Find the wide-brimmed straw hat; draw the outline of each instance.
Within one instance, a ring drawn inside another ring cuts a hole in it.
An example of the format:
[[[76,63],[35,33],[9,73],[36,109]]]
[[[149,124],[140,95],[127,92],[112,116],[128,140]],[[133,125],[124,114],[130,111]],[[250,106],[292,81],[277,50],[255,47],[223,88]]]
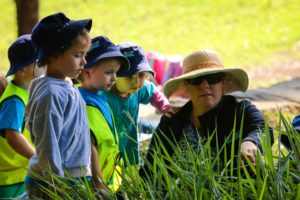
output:
[[[220,73],[224,73],[225,75],[223,82],[224,89],[223,90],[224,93],[230,93],[236,91],[241,91],[245,92],[248,87],[248,82],[249,82],[247,73],[243,69],[239,68],[225,68],[217,52],[213,50],[204,49],[204,50],[195,51],[186,57],[183,62],[183,74],[175,78],[168,80],[165,84],[163,90],[164,94],[169,98],[171,96],[176,92],[181,94],[185,93],[185,80],[207,75]]]

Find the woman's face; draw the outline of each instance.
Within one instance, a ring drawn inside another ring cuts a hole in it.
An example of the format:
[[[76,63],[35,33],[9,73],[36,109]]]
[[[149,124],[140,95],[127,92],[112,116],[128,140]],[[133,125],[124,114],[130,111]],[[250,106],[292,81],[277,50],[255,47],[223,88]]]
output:
[[[189,93],[191,100],[195,106],[200,106],[200,110],[208,111],[212,109],[216,106],[217,106],[221,99],[223,94],[223,79],[224,75],[222,73],[221,75],[217,74],[213,74],[213,75],[204,76],[191,79],[187,80],[186,81],[187,92]]]

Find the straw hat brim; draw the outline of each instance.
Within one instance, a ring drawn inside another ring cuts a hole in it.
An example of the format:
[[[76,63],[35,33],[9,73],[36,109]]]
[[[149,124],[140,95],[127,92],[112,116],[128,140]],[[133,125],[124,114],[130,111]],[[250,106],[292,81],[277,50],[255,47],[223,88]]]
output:
[[[227,68],[220,67],[216,68],[204,68],[192,71],[172,79],[168,80],[165,84],[163,88],[163,91],[167,98],[171,96],[176,92],[180,93],[185,92],[185,80],[201,76],[219,73],[221,72],[225,74],[225,77],[223,81],[224,91],[222,92],[226,93],[230,93],[236,91],[241,91],[245,92],[247,90],[249,82],[248,76],[246,72],[242,69],[240,68]]]

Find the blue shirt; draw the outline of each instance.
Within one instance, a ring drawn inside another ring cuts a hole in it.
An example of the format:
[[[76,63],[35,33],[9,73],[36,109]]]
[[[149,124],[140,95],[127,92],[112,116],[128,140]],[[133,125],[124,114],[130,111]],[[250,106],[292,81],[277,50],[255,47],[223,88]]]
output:
[[[5,136],[5,132],[4,134],[5,129],[11,129],[17,132],[22,133],[24,120],[24,116],[25,106],[21,99],[17,97],[10,97],[2,102],[2,104],[0,108],[0,130],[1,136]]]
[[[29,91],[29,100],[26,109],[25,115],[28,129],[32,139],[36,147],[36,155],[30,158],[30,166],[28,170],[28,174],[32,179],[32,172],[37,173],[45,178],[50,178],[44,175],[48,169],[60,176],[65,176],[65,170],[73,177],[82,177],[91,175],[90,166],[91,147],[90,140],[90,133],[86,111],[86,105],[77,88],[63,80],[45,76],[36,79],[32,81]]]
[[[107,100],[114,114],[116,126],[119,138],[119,148],[123,159],[126,165],[130,165],[126,161],[128,160],[131,165],[139,164],[139,151],[137,121],[138,123],[139,104],[148,104],[153,96],[155,89],[154,84],[148,81],[146,81],[142,88],[135,93],[131,94],[128,98],[121,98],[118,94],[111,92],[105,92],[106,97],[107,95]]]

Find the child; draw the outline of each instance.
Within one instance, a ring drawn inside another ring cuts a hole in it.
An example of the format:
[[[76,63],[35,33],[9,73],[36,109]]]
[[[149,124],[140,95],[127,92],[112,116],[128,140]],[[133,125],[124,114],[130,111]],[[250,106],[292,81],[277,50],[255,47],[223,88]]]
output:
[[[79,90],[87,105],[87,111],[89,126],[91,131],[92,145],[92,170],[93,174],[98,175],[94,179],[96,184],[100,185],[99,178],[102,178],[104,184],[116,185],[118,184],[113,178],[116,165],[120,157],[119,153],[117,133],[112,112],[102,91],[109,91],[116,81],[116,72],[122,72],[128,69],[129,65],[129,61],[122,54],[119,50],[107,37],[100,36],[92,39],[92,45],[86,57],[87,61],[85,68],[80,76],[81,86]]]
[[[119,139],[119,146],[121,154],[126,165],[136,165],[140,163],[139,153],[138,134],[137,125],[139,109],[139,103],[146,104],[150,103],[163,113],[167,112],[171,107],[165,97],[155,88],[154,84],[146,80],[149,72],[154,76],[154,73],[147,60],[142,48],[133,43],[120,43],[119,47],[124,56],[127,57],[130,63],[130,70],[118,73],[118,78],[115,86],[113,87],[111,92],[105,92],[106,96],[115,116],[115,120]]]
[[[24,126],[24,112],[28,99],[28,92],[27,92],[29,85],[33,78],[33,69],[36,58],[35,47],[31,40],[31,35],[23,35],[16,40],[8,49],[8,56],[10,63],[10,68],[6,75],[7,76],[14,75],[13,80],[9,83],[0,99],[0,176],[0,198],[20,198],[26,196],[26,191],[24,181],[29,163],[29,159],[35,154],[35,150],[29,142],[29,133]]]
[[[91,176],[90,167],[90,159],[91,149],[89,131],[86,113],[86,109],[84,101],[80,95],[78,90],[65,80],[67,77],[72,78],[77,78],[86,63],[85,57],[90,45],[90,38],[88,33],[91,29],[92,23],[92,19],[80,20],[71,20],[62,13],[57,13],[43,18],[34,28],[32,32],[32,39],[38,49],[38,59],[39,65],[47,65],[47,70],[45,76],[34,80],[30,86],[29,97],[29,101],[25,113],[28,127],[33,141],[36,147],[36,155],[30,159],[30,164],[25,182],[29,196],[34,197],[46,198],[46,196],[39,187],[41,184],[47,187],[41,179],[37,178],[37,174],[47,181],[51,181],[50,171],[60,176],[64,177],[69,173],[72,177],[79,178],[85,177],[89,180]]]

